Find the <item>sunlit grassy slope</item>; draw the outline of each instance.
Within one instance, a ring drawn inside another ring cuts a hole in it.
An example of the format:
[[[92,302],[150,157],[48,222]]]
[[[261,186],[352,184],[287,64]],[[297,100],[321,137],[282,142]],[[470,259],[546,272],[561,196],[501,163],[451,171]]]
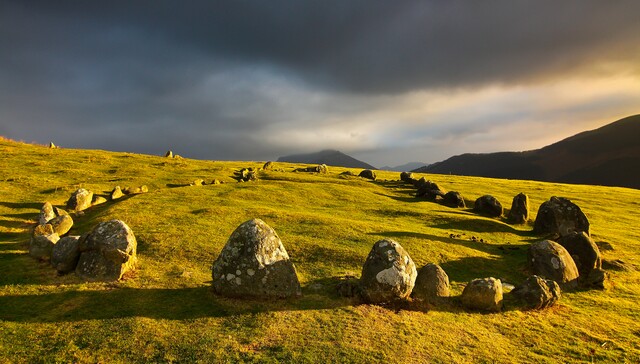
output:
[[[426,176],[447,189],[460,191],[471,207],[478,196],[492,193],[508,208],[514,195],[522,191],[530,195],[534,216],[539,205],[553,195],[564,196],[579,204],[590,220],[595,241],[611,243],[613,250],[602,251],[605,259],[622,259],[637,270],[612,273],[612,285],[605,291],[587,291],[564,294],[558,306],[544,311],[522,312],[507,302],[506,311],[498,314],[467,313],[453,301],[439,308],[413,304],[398,308],[366,305],[336,295],[334,287],[342,275],[357,275],[373,243],[384,237],[396,239],[409,253],[418,266],[437,261],[449,275],[456,296],[472,278],[493,276],[514,284],[522,280],[527,245],[541,238],[530,233],[531,226],[510,226],[502,220],[477,216],[468,209],[453,209],[412,197],[413,189],[398,182],[399,173],[378,172],[378,182],[338,175],[347,169],[331,167],[328,175],[291,172],[297,165],[276,162],[275,171],[260,172],[260,181],[238,184],[231,178],[237,168],[262,166],[260,162],[215,162],[88,150],[53,149],[0,140],[0,362],[396,362],[409,363],[432,362],[640,362],[640,274],[637,269],[640,246],[640,194],[639,190],[437,175]],[[127,222],[138,238],[139,269],[120,283],[82,283],[74,274],[59,277],[49,265],[32,260],[27,253],[28,232],[45,200],[62,207],[73,190],[81,186],[103,195],[116,186],[135,186],[147,184],[151,192],[92,207],[76,219],[71,234],[82,234],[101,221],[117,218]],[[215,297],[210,288],[210,266],[236,226],[253,217],[261,218],[277,231],[297,268],[303,288],[303,298],[280,301],[250,301]],[[183,186],[198,178],[224,180],[226,184],[195,187]],[[473,235],[485,243],[471,241]]]

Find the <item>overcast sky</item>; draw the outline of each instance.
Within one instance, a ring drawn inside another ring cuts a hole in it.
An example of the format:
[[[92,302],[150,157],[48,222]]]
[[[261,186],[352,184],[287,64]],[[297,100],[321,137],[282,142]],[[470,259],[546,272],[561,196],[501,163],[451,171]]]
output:
[[[640,1],[373,1],[143,1],[5,1],[0,2],[0,134],[13,139],[73,147],[160,154],[170,149],[182,156],[201,159],[270,160],[288,154],[337,149],[377,166],[403,164],[410,161],[435,162],[460,153],[535,149],[584,130],[592,129],[640,112]]]

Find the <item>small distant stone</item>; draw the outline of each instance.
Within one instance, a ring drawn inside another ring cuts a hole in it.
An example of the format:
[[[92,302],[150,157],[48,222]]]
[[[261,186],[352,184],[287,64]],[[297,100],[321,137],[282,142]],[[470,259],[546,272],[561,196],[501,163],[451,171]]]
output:
[[[57,216],[51,203],[49,202],[45,202],[41,208],[38,220],[39,224],[42,225],[48,223],[48,221],[56,217]]]
[[[365,169],[359,173],[359,177],[360,177],[372,180],[376,180],[376,175],[374,171],[367,169]]]
[[[512,294],[523,302],[528,309],[541,309],[553,306],[561,297],[561,290],[559,285],[555,281],[534,275],[529,277],[521,284],[511,291]]]
[[[203,179],[197,179],[195,180],[189,185],[194,186],[201,186],[205,184],[203,183],[205,183]]]
[[[489,195],[484,195],[477,199],[474,204],[474,211],[480,214],[485,215],[491,217],[498,217],[502,216],[503,212],[503,207],[501,203],[493,196]]]
[[[534,233],[541,235],[558,233],[561,237],[575,231],[583,231],[590,236],[590,225],[586,216],[578,206],[566,198],[553,196],[550,200],[543,203],[540,207],[538,211],[534,226]]]
[[[450,285],[448,276],[444,270],[438,265],[433,263],[429,263],[418,270],[414,288],[413,288],[411,296],[413,298],[419,299],[432,304],[436,304],[442,301],[442,299],[450,296]]]
[[[464,289],[461,298],[463,306],[470,309],[493,312],[498,312],[502,310],[503,302],[503,292],[501,280],[491,277],[487,278],[481,278],[475,279],[468,283]]]
[[[53,247],[51,255],[51,265],[60,273],[68,273],[75,270],[80,256],[79,243],[80,236],[68,236],[60,239]]]
[[[95,195],[94,196],[92,201],[92,205],[97,205],[102,204],[107,202],[107,199],[101,196]]]
[[[529,219],[529,198],[525,193],[520,193],[514,197],[512,202],[511,209],[509,212],[508,219],[511,223],[516,224],[521,224],[526,223]]]
[[[140,189],[141,193],[148,193],[149,191],[149,189],[147,185],[144,185],[140,186]]]
[[[215,180],[212,180],[210,184],[214,185],[218,185],[221,184],[221,181],[217,179],[213,179]]]
[[[139,194],[148,192],[148,187],[145,185],[141,185],[143,186],[135,187],[127,187],[123,190],[122,191],[124,194],[129,195]]]
[[[29,247],[29,254],[34,258],[42,260],[46,260],[50,259],[53,247],[59,241],[60,237],[55,232],[47,235],[34,235],[31,240]]]
[[[65,235],[71,228],[73,225],[73,219],[68,215],[63,215],[53,218],[55,219],[50,220],[48,224],[52,226],[54,232],[61,236]]]
[[[245,182],[254,181],[258,179],[256,171],[252,168],[242,168],[242,169],[236,172],[235,175],[236,175],[236,179],[240,182]]]
[[[416,197],[422,197],[428,199],[426,200],[435,201],[439,197],[443,197],[447,192],[436,183],[429,180],[425,180],[423,176],[417,183],[418,188],[416,193]]]
[[[413,174],[410,172],[401,172],[400,176],[400,180],[408,183],[412,181],[410,180],[413,180]]]
[[[173,158],[174,156],[172,150],[168,150],[165,154],[164,157],[169,158]]]
[[[389,239],[383,239],[374,244],[362,268],[361,283],[362,296],[368,303],[387,303],[393,301],[405,299],[409,297],[414,287],[417,276],[417,271],[414,262],[400,244],[393,240]]]
[[[120,186],[115,186],[110,195],[111,200],[116,200],[124,196],[124,194]]]
[[[67,208],[78,211],[82,211],[91,206],[91,204],[93,197],[93,192],[87,190],[83,188],[79,188],[73,193],[67,202]]]
[[[271,161],[267,161],[263,166],[262,170],[272,170],[274,165],[275,164]]]
[[[464,200],[464,199],[460,193],[456,191],[449,191],[443,196],[443,200],[442,203],[447,206],[457,208],[465,208],[466,206]]]
[[[57,149],[58,147],[52,142],[49,143],[49,148],[52,149]]]

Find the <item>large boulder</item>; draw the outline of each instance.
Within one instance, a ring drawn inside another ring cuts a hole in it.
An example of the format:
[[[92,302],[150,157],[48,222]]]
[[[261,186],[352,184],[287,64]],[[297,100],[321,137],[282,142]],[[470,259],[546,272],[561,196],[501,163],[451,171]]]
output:
[[[489,195],[485,195],[480,197],[475,201],[474,205],[474,209],[477,213],[491,217],[498,217],[502,216],[503,212],[503,207],[501,203],[493,196]]]
[[[437,264],[429,263],[418,270],[414,288],[413,289],[411,295],[412,298],[423,300],[432,304],[436,304],[444,298],[450,296],[450,285],[448,276],[444,270]]]
[[[369,169],[365,169],[359,173],[359,177],[360,177],[372,180],[376,180],[376,176],[375,172]]]
[[[561,290],[558,284],[554,281],[549,279],[545,279],[536,275],[532,275],[510,292],[518,299],[529,309],[543,309],[554,305],[559,299],[561,295]]]
[[[82,278],[91,281],[117,281],[127,272],[135,268],[136,260],[137,241],[132,231],[123,221],[117,220],[110,220],[99,224],[85,237],[80,241],[79,245],[80,257],[76,269],[76,274]]]
[[[400,244],[390,239],[384,239],[375,243],[362,268],[361,283],[362,296],[368,303],[384,303],[409,297],[414,287],[417,275],[417,271],[414,263],[408,254]]]
[[[49,202],[45,202],[42,207],[38,218],[38,223],[41,225],[47,224],[49,221],[57,216],[51,203]]]
[[[502,285],[500,280],[492,277],[487,278],[482,278],[474,279],[465,286],[461,296],[461,300],[464,307],[475,310],[495,312],[501,311],[503,304],[503,292]]]
[[[301,290],[295,267],[276,232],[260,219],[253,219],[240,224],[231,235],[213,265],[212,270],[213,287],[216,293],[226,296],[237,297],[251,296],[268,298],[273,297],[281,298],[301,295]]]
[[[68,273],[75,270],[80,256],[79,245],[80,236],[68,236],[60,239],[53,247],[51,254],[51,265],[60,273]]]
[[[465,208],[466,206],[464,200],[464,199],[460,193],[456,191],[449,191],[443,196],[443,200],[442,203],[447,206],[457,208]]]
[[[564,247],[559,244],[549,240],[544,240],[532,244],[529,249],[528,254],[528,265],[532,273],[539,276],[556,281],[564,290],[577,288],[579,272],[574,261],[569,253]]]
[[[52,219],[48,222],[52,227],[55,233],[56,233],[60,236],[62,236],[70,230],[74,223],[72,218],[68,215],[61,215]]]
[[[31,240],[29,247],[29,253],[32,257],[37,259],[44,260],[50,259],[53,247],[60,239],[58,235],[54,232],[49,234],[34,235]]]
[[[79,188],[71,196],[67,202],[67,208],[78,211],[82,211],[91,206],[93,196],[93,192],[87,190],[83,188]]]
[[[417,186],[416,197],[422,197],[428,199],[426,200],[435,201],[436,198],[444,196],[447,192],[435,183],[429,180],[425,180],[424,177],[417,181]]]
[[[405,182],[410,183],[413,181],[413,174],[410,172],[401,172],[400,176],[400,180]]]
[[[593,240],[585,232],[579,231],[581,232],[572,232],[560,238],[557,242],[567,250],[575,262],[581,277],[586,277],[595,269],[601,268],[601,256],[598,247]]]
[[[583,231],[590,236],[590,225],[586,216],[578,206],[566,198],[553,196],[550,200],[543,203],[540,207],[537,214],[534,226],[534,232],[538,234],[557,234],[563,236],[575,231]]]
[[[509,212],[508,219],[511,223],[518,224],[522,224],[527,222],[529,218],[529,198],[525,193],[520,193],[514,197],[512,203],[511,208]]]

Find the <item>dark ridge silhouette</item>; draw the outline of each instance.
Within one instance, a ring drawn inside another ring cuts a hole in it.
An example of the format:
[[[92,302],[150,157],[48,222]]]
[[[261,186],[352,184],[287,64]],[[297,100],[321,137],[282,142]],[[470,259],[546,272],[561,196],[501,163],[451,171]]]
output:
[[[410,162],[405,164],[392,167],[393,166],[385,166],[380,168],[380,170],[392,171],[403,172],[409,171],[424,167],[428,165],[428,163],[420,162]]]
[[[278,162],[300,163],[313,164],[324,164],[334,166],[352,168],[377,169],[373,166],[336,150],[324,150],[315,153],[291,155],[278,158]]]
[[[414,172],[474,176],[583,184],[640,188],[640,115],[634,115],[617,121],[597,129],[583,132],[540,149],[523,152],[506,152],[482,154],[465,154],[452,157],[444,161],[414,170]]]

